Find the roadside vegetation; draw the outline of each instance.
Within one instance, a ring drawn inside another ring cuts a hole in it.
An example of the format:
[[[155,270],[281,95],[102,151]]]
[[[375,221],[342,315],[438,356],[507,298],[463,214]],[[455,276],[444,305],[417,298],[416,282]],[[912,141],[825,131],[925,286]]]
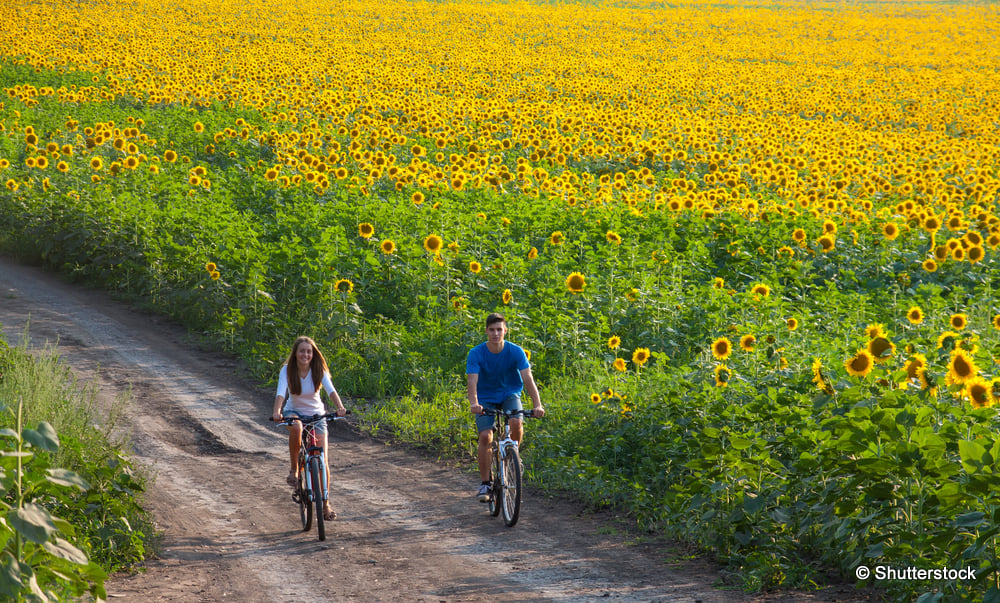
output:
[[[109,573],[135,569],[151,552],[155,536],[151,520],[142,507],[143,478],[129,458],[127,443],[118,432],[117,419],[128,398],[122,397],[110,408],[99,408],[93,384],[79,384],[53,347],[34,354],[0,340],[0,508],[3,514],[0,530],[0,594],[11,600],[63,601],[86,594],[99,599],[106,598],[103,583]]]
[[[655,2],[564,3],[315,2],[292,15],[267,0],[168,5],[142,1],[110,7],[97,1],[0,9],[0,89],[0,248],[179,318],[198,333],[244,358],[259,380],[271,379],[295,335],[310,334],[329,354],[338,390],[373,400],[365,424],[447,453],[470,454],[473,440],[464,394],[464,354],[483,337],[483,318],[493,310],[507,314],[511,339],[528,350],[549,415],[530,424],[525,454],[532,482],[627,512],[637,525],[695,545],[725,563],[740,586],[751,591],[855,579],[859,565],[947,569],[940,581],[860,581],[901,600],[1000,600],[1000,497],[997,360],[1000,356],[998,165],[1000,135],[993,4],[925,3],[735,5],[695,2],[668,7]],[[976,580],[957,579],[954,570],[976,567]]]

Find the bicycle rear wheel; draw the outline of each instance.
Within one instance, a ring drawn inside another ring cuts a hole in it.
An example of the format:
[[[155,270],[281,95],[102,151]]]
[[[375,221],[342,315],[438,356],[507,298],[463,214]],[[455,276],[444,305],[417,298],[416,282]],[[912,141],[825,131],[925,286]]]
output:
[[[324,503],[323,498],[322,477],[323,476],[319,457],[312,457],[309,462],[309,476],[311,480],[313,494],[313,498],[315,503],[315,516],[318,533],[318,539],[321,541],[325,540],[325,530],[323,510]]]
[[[501,503],[504,522],[506,526],[510,527],[516,524],[518,520],[521,500],[521,465],[517,448],[513,446],[507,446],[503,460],[503,476],[502,499]]]
[[[304,455],[301,455],[299,466],[299,473],[297,491],[297,496],[299,505],[300,517],[304,531],[309,531],[312,525],[313,513],[311,502],[309,498],[308,483],[308,477],[305,465]]]
[[[489,511],[492,516],[496,517],[500,512],[501,475],[501,469],[497,449],[494,447],[492,451],[491,470],[491,476],[490,480],[492,489],[489,500]]]

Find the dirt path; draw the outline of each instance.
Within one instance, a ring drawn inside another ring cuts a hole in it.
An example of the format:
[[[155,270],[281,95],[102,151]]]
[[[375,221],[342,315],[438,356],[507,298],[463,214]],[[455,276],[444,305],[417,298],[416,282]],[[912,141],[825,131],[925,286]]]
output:
[[[704,561],[688,560],[667,545],[635,545],[612,519],[586,515],[570,503],[527,492],[520,523],[509,530],[472,497],[475,479],[471,472],[359,435],[354,428],[340,424],[331,433],[334,490],[341,518],[328,526],[325,543],[302,531],[284,479],[287,437],[266,422],[274,394],[241,378],[232,359],[201,350],[187,341],[183,331],[168,321],[131,310],[102,293],[71,286],[48,273],[0,258],[0,324],[9,343],[19,343],[28,323],[32,346],[58,342],[59,353],[84,379],[96,379],[107,397],[131,385],[134,394],[129,423],[138,460],[150,467],[156,478],[147,497],[164,537],[161,558],[149,562],[146,573],[108,581],[109,596],[116,600],[205,602],[224,601],[593,601],[725,602],[766,600],[715,586],[720,578]],[[847,601],[849,592],[769,596],[767,600]]]

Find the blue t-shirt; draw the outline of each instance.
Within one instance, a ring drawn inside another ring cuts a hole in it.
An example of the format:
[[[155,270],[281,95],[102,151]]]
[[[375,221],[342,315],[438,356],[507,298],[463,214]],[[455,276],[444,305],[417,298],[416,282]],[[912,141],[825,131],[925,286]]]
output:
[[[467,374],[478,374],[477,395],[480,404],[500,404],[511,395],[520,394],[523,388],[523,381],[519,372],[530,367],[526,354],[520,346],[505,341],[504,346],[500,353],[492,353],[485,342],[471,349],[467,358]]]

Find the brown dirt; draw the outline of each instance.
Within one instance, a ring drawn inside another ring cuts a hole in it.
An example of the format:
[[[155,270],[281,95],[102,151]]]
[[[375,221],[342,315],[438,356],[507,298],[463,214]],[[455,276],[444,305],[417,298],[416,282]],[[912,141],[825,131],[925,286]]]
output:
[[[472,497],[477,481],[470,463],[460,466],[364,436],[354,426],[339,424],[331,431],[334,500],[341,518],[327,525],[327,541],[317,542],[315,530],[304,534],[285,481],[287,436],[267,421],[274,393],[245,379],[234,359],[199,347],[177,324],[118,304],[105,293],[70,285],[46,272],[0,258],[0,324],[9,343],[18,344],[27,330],[32,347],[57,342],[60,355],[83,379],[97,381],[102,395],[110,398],[130,386],[134,392],[127,423],[137,460],[154,476],[146,501],[163,535],[160,553],[140,574],[113,576],[107,583],[109,598],[136,602],[293,601],[650,601],[669,602],[862,601],[863,593],[849,586],[808,593],[779,593],[751,596],[725,585],[714,565],[668,542],[630,532],[618,517],[587,513],[575,502],[527,490],[519,524],[508,529]]]

